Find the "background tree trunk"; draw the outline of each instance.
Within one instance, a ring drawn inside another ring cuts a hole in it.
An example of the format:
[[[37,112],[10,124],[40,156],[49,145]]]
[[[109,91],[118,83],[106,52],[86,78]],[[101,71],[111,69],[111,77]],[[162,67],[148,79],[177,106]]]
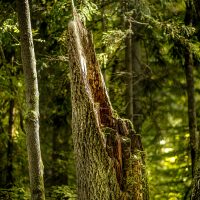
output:
[[[192,56],[189,50],[186,50],[185,57],[185,72],[187,84],[187,88],[188,104],[188,116],[189,124],[190,142],[191,153],[192,169],[192,177],[194,177],[196,165],[196,163],[198,155],[198,143],[197,128],[196,113],[195,98],[194,91],[195,93],[194,84],[193,70],[192,61]]]
[[[191,152],[192,172],[192,177],[194,178],[195,171],[197,158],[198,156],[198,144],[197,125],[196,115],[195,96],[194,80],[193,69],[193,59],[192,54],[189,47],[186,47],[185,54],[185,72],[187,88],[188,104],[188,119],[189,123],[190,143]],[[192,25],[193,15],[193,4],[191,0],[187,0],[186,3],[185,25]]]
[[[126,0],[122,0],[122,2],[123,8],[122,13],[124,16],[122,20],[123,20],[124,25],[124,29],[125,31],[128,30],[129,32],[126,37],[125,42],[126,47],[125,48],[125,65],[128,73],[127,82],[127,91],[128,95],[127,102],[128,103],[127,110],[128,115],[127,116],[132,122],[133,120],[133,75],[132,50],[132,35],[131,31],[132,25],[130,17],[125,14],[128,12],[130,12],[130,3]]]
[[[133,111],[133,73],[132,56],[132,35],[130,32],[127,36],[126,41],[126,60],[125,58],[126,62],[125,63],[128,69],[128,77],[129,75],[128,82],[128,92],[129,96],[128,107],[128,117],[132,122],[133,120],[133,114],[134,116]]]
[[[145,154],[141,139],[142,130],[143,118],[142,98],[143,92],[142,84],[143,76],[143,72],[141,66],[141,52],[140,39],[136,36],[133,35],[132,38],[132,69],[133,74],[132,72],[133,79],[132,84],[133,84],[132,88],[133,98],[133,123],[136,133],[138,133],[139,134],[138,139],[138,149],[141,153],[141,164],[142,162],[141,169],[141,175],[140,179],[142,184],[143,200],[148,200],[149,198],[149,192],[147,175],[146,168]],[[134,32],[138,32],[136,25],[134,28],[135,28]]]
[[[18,0],[17,2],[19,26],[21,39],[21,52],[22,62],[24,73],[25,78],[26,98],[27,107],[26,110],[26,117],[25,121],[26,123],[27,145],[29,165],[30,184],[31,190],[31,196],[32,200],[44,200],[45,198],[44,192],[43,173],[43,167],[40,148],[39,133],[39,97],[37,77],[35,56],[33,43],[31,27],[29,5],[28,0]]]
[[[195,9],[197,17],[198,20],[200,17],[200,1],[198,0],[194,0]]]
[[[135,167],[138,172],[137,183],[136,185],[139,186],[134,193],[142,193],[145,200],[149,199],[148,181],[147,180],[146,170],[145,155],[141,139],[141,132],[143,120],[142,115],[142,107],[141,103],[142,93],[142,87],[141,83],[142,79],[142,72],[140,58],[141,60],[141,53],[140,40],[138,36],[140,31],[138,25],[133,23],[133,19],[137,18],[139,16],[134,16],[126,16],[125,25],[125,29],[129,29],[130,33],[127,35],[125,43],[126,44],[125,59],[125,63],[128,70],[128,74],[129,76],[127,85],[128,95],[128,116],[130,120],[131,120],[138,135],[132,138],[135,148],[134,147],[135,154],[140,151],[140,162],[136,162]],[[131,12],[134,8],[135,5],[133,5],[129,1],[123,0],[124,8],[125,12]],[[136,3],[139,5],[139,2]]]
[[[185,54],[185,73],[187,85],[188,105],[188,118],[189,122],[190,144],[191,152],[192,170],[192,174],[193,180],[192,185],[191,200],[195,200],[200,199],[200,190],[199,186],[200,176],[200,148],[199,134],[197,130],[197,121],[196,112],[195,91],[194,81],[193,68],[193,56],[191,52],[189,47],[186,47]],[[194,25],[198,26],[200,17],[200,5],[199,1],[195,0],[186,0],[186,4],[185,25]]]
[[[102,18],[101,16],[102,20],[101,21],[102,23],[102,32],[105,32],[106,30],[106,24],[105,9],[105,0],[101,0],[102,11],[101,14]],[[103,67],[102,65],[103,69],[103,75],[105,82],[106,83],[107,83],[106,76],[106,58],[105,56],[107,55],[103,55]],[[105,54],[106,47],[104,44],[102,47],[102,53]]]
[[[135,129],[137,133],[141,133],[142,123],[142,110],[141,106],[142,88],[141,82],[142,78],[142,71],[140,61],[141,54],[140,41],[138,37],[133,35],[132,38],[132,61],[133,59],[132,65],[133,71],[132,69],[133,83],[132,89],[133,97],[133,122]],[[137,28],[135,26],[134,28],[134,32],[137,32]]]

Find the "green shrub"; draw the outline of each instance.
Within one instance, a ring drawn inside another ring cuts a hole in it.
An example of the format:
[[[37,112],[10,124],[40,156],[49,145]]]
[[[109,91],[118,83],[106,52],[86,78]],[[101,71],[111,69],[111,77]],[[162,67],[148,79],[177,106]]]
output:
[[[61,186],[52,186],[47,192],[46,199],[52,200],[56,199],[57,200],[75,200],[77,196],[76,195],[76,189],[68,186],[67,185],[63,185]]]
[[[25,188],[20,188],[14,187],[10,189],[6,189],[0,188],[0,200],[30,200],[30,192],[24,189]]]

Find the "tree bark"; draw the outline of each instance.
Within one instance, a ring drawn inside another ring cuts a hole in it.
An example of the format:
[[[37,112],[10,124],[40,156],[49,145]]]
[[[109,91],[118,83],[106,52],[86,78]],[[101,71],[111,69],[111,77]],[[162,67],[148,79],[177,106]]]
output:
[[[85,200],[91,200],[95,199],[100,200],[142,200],[142,193],[136,191],[141,191],[138,187],[137,183],[138,175],[137,167],[141,164],[140,153],[135,151],[135,144],[134,140],[137,136],[130,121],[117,117],[111,105],[100,68],[97,61],[91,35],[86,31],[74,9],[74,20],[69,25],[69,55],[71,74],[72,113],[72,126],[76,161],[77,183],[78,189],[78,199]]]
[[[41,155],[39,135],[39,97],[37,76],[36,67],[36,63],[33,42],[32,36],[30,16],[29,5],[28,0],[17,0],[17,5],[19,26],[21,41],[21,52],[22,62],[24,73],[25,79],[26,101],[26,113],[25,122],[26,128],[25,126],[27,137],[27,146],[29,165],[30,186],[31,192],[31,200],[44,200],[45,198],[44,192],[43,173],[43,167]]]

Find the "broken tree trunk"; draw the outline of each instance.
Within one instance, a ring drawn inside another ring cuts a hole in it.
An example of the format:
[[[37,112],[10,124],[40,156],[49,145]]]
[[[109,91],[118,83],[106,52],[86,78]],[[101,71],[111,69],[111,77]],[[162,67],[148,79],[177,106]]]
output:
[[[69,23],[69,55],[71,74],[72,113],[72,124],[74,145],[76,160],[77,182],[78,192],[78,199],[85,200],[143,200],[141,184],[138,177],[141,175],[141,153],[137,150],[137,135],[134,130],[131,121],[119,118],[116,113],[112,108],[99,65],[97,61],[91,35],[85,28],[74,10],[74,20]]]

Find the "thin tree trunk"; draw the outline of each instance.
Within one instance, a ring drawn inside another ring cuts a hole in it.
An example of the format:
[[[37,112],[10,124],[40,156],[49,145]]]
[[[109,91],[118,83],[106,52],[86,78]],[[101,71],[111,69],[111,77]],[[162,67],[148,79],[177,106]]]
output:
[[[137,177],[137,184],[136,182],[137,187],[134,193],[142,194],[142,200],[149,200],[149,194],[147,177],[146,170],[145,155],[141,139],[141,129],[143,121],[142,120],[141,95],[142,97],[142,88],[140,80],[142,72],[140,64],[140,42],[138,38],[132,33],[138,33],[137,27],[132,23],[130,19],[126,19],[124,23],[125,23],[125,28],[133,31],[128,34],[126,40],[125,59],[125,63],[128,69],[128,75],[129,75],[127,87],[129,100],[128,101],[128,115],[129,119],[133,122],[134,127],[138,135],[132,137],[132,144],[133,142],[135,147],[134,149],[134,153],[140,152],[139,157],[140,162],[135,162],[135,170],[138,170]],[[122,0],[125,12],[129,12],[133,6],[131,3],[126,0]]]
[[[139,102],[136,102],[136,98],[135,95],[136,93],[134,85],[134,78],[135,74],[133,70],[135,60],[133,57],[132,52],[134,48],[132,41],[133,41],[133,38],[131,33],[129,33],[126,39],[126,64],[128,68],[128,75],[129,75],[127,87],[129,96],[128,109],[128,114],[129,118],[134,125],[134,128],[138,134],[139,133],[141,132],[137,132],[138,127],[140,127],[137,122],[135,125],[136,119],[135,121],[135,117],[137,119],[136,115],[137,111],[136,112],[137,107],[135,106],[139,104]],[[144,197],[143,194],[143,190],[145,189],[144,185],[141,183],[143,182],[142,177],[142,171],[144,167],[142,162],[142,158],[141,153],[143,151],[140,134],[131,138],[132,144],[134,143],[134,147],[135,147],[133,151],[138,157],[138,158],[135,162],[134,167],[134,171],[137,172],[135,176],[136,178],[135,191],[136,196],[142,196],[141,199],[145,198]]]
[[[198,150],[196,165],[195,175],[193,179],[192,191],[191,200],[199,200],[200,198],[200,189],[199,185],[200,181],[200,139],[198,134],[198,138],[195,139],[198,139]],[[200,22],[200,1],[198,0],[194,0],[195,9],[196,13],[196,21],[195,25],[198,26]],[[200,31],[198,31],[198,39],[200,39]],[[195,116],[196,118],[196,115]]]
[[[195,9],[196,13],[197,19],[200,19],[200,1],[198,0],[194,0]]]
[[[136,132],[141,133],[142,121],[142,116],[141,99],[142,91],[141,80],[141,76],[142,72],[140,62],[140,50],[141,52],[140,46],[140,42],[138,38],[135,38],[133,35],[132,42],[132,55],[133,63],[132,61],[133,75],[132,73],[133,79],[133,101],[133,122]],[[133,30],[136,31],[136,30],[138,29]]]
[[[139,152],[135,153],[135,144],[132,138],[137,136],[130,121],[117,117],[112,108],[100,68],[97,61],[92,41],[91,36],[83,26],[74,9],[74,20],[69,25],[69,55],[71,75],[72,109],[72,123],[75,153],[76,157],[76,163],[78,194],[78,199],[83,200],[91,200],[95,199],[100,200],[142,200],[142,193],[136,192],[139,186],[136,185],[138,176],[138,161],[141,165]]]
[[[132,55],[132,35],[133,34],[129,33],[126,39],[126,65],[128,68],[128,77],[129,75],[128,82],[128,92],[129,96],[128,107],[128,117],[133,123],[133,104],[134,106],[133,101],[133,72]]]
[[[102,18],[101,16],[102,20],[102,32],[105,32],[106,30],[106,25],[105,10],[105,0],[101,0],[102,10],[102,14],[101,12]],[[103,59],[103,76],[106,83],[106,59],[104,54]],[[106,47],[104,44],[102,47],[102,53],[106,54],[105,53]]]
[[[12,98],[10,101],[9,114],[9,118],[8,135],[8,139],[7,156],[7,166],[6,171],[7,169],[6,177],[6,181],[7,187],[12,187],[14,181],[13,178],[13,134],[14,118],[14,101]]]
[[[123,27],[125,31],[128,30],[129,30],[129,32],[126,37],[125,42],[126,47],[125,48],[125,65],[127,69],[128,74],[127,81],[127,90],[128,96],[127,100],[128,104],[127,109],[128,116],[127,116],[132,122],[133,120],[133,75],[132,50],[132,37],[131,28],[132,24],[126,13],[130,11],[130,3],[126,0],[122,0],[123,9],[122,10],[122,15],[124,15],[122,21],[123,19]]]
[[[199,200],[200,198],[199,180],[200,174],[200,169],[199,148],[199,136],[197,130],[196,108],[195,97],[194,77],[193,72],[193,59],[192,54],[189,47],[186,47],[185,54],[185,73],[187,86],[188,106],[188,119],[189,123],[190,143],[191,154],[192,170],[192,179],[193,177],[192,187],[191,200]],[[193,20],[194,16],[193,9],[193,4],[192,0],[186,0],[186,4],[185,25],[193,25]]]
[[[29,5],[28,0],[17,0],[18,17],[19,25],[21,40],[21,52],[22,62],[24,73],[25,78],[26,100],[26,115],[25,120],[27,139],[27,146],[29,165],[30,186],[31,192],[31,196],[32,200],[45,200],[43,177],[43,167],[41,155],[39,135],[39,97],[37,76],[36,67],[36,63],[32,35],[30,17]]]
[[[142,97],[143,89],[141,83],[142,78],[141,59],[141,50],[139,37],[138,39],[137,36],[132,35],[132,73],[133,79],[132,83],[133,103],[133,124],[136,131],[139,134],[138,139],[138,149],[136,150],[140,151],[141,155],[142,164],[141,167],[141,174],[140,178],[142,191],[143,195],[143,200],[148,200],[149,198],[149,194],[148,181],[146,171],[146,167],[145,154],[141,139],[141,133],[143,121],[142,105],[141,100],[142,102]],[[133,27],[133,32],[138,32],[138,31],[137,26]]]
[[[189,50],[186,50],[185,55],[185,72],[187,84],[187,88],[188,104],[188,116],[189,124],[190,142],[191,153],[192,169],[192,177],[194,177],[196,164],[198,153],[198,144],[197,127],[196,114],[195,97],[194,80],[193,71],[192,56]]]
[[[198,144],[197,125],[196,115],[195,96],[194,80],[193,69],[193,60],[192,55],[190,51],[189,47],[186,47],[185,54],[185,72],[187,88],[188,104],[188,119],[189,123],[190,143],[191,152],[192,170],[192,177],[194,178],[196,164],[198,153]],[[192,2],[191,0],[187,0],[186,3],[186,7],[185,24],[187,25],[191,25],[192,23],[193,15]]]

